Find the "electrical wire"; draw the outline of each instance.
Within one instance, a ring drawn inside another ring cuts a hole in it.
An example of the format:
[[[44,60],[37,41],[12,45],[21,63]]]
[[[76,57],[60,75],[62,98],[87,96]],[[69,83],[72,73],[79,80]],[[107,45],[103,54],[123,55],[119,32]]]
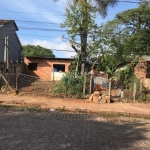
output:
[[[49,48],[50,50],[59,51],[64,51],[71,52],[75,52],[75,51],[63,49],[59,50],[61,49],[57,49]],[[13,47],[18,49],[19,50],[21,49],[19,49],[10,42],[9,40],[9,42]]]
[[[58,16],[66,16],[64,15],[56,15],[49,13],[46,14],[38,13],[25,12],[21,12],[11,11],[0,10],[1,12],[5,12],[16,13],[23,13],[28,14],[35,15],[39,14],[37,15],[45,15]]]
[[[66,30],[53,29],[43,28],[33,28],[23,27],[19,27],[19,29],[28,30],[33,30],[46,31],[51,31],[62,32],[66,32]],[[12,30],[10,29],[15,29],[17,28],[9,27],[3,27],[3,28],[8,29]]]
[[[46,22],[32,21],[26,20],[16,20],[15,18],[15,21],[20,22],[32,23],[43,24],[50,24],[55,25],[53,24],[57,25],[60,25],[60,23],[56,23]]]

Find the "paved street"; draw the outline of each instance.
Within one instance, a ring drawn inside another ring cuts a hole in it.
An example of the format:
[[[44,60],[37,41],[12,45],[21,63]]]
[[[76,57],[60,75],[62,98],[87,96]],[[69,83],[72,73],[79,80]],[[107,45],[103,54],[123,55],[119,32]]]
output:
[[[0,108],[0,150],[65,150],[110,150],[125,150],[123,149],[132,150],[150,150],[150,121],[142,119],[128,118],[105,118],[97,115],[93,115],[78,113],[74,113],[42,111],[30,111],[24,110],[24,111],[5,108]]]

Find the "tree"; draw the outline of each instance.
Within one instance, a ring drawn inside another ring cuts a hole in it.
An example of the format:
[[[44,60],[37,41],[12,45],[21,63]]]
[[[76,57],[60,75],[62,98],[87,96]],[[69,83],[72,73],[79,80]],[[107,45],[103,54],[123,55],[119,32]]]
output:
[[[40,46],[38,44],[37,46],[33,45],[26,45],[24,46],[23,47],[23,51],[22,51],[24,56],[34,56],[45,57],[49,57],[54,58],[55,56],[51,50]]]
[[[135,57],[135,55],[150,55],[150,42],[149,44],[150,38],[150,6],[143,4],[137,8],[128,10],[117,14],[114,20],[110,21],[105,24],[102,24],[98,29],[95,35],[95,37],[96,41],[92,44],[98,46],[96,47],[101,47],[101,54],[105,54],[113,56],[118,64],[122,62],[126,61]]]
[[[81,61],[81,74],[83,74],[85,70],[85,65],[87,57],[87,52],[89,42],[87,45],[88,39],[89,37],[90,39],[90,34],[93,33],[96,27],[95,23],[96,13],[99,11],[104,18],[107,14],[107,7],[110,5],[114,6],[112,5],[116,4],[116,0],[110,1],[104,1],[100,0],[95,1],[99,5],[92,5],[91,1],[85,0],[74,0],[73,3],[68,3],[68,7],[66,10],[66,17],[67,17],[65,21],[62,25],[62,27],[66,28],[67,30],[68,35],[71,37],[71,43],[76,45],[75,49],[78,49],[78,55],[80,55]],[[80,39],[80,44],[76,42]],[[79,49],[80,47],[80,51]]]

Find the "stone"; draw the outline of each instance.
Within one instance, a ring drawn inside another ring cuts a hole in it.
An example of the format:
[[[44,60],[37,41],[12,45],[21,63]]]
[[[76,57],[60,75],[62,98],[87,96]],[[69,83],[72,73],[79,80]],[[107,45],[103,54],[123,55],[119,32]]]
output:
[[[92,102],[93,100],[93,94],[91,94],[88,100],[88,101]]]
[[[99,96],[100,94],[100,92],[98,91],[94,91],[93,97],[94,96]]]
[[[110,103],[110,96],[105,96],[107,103]]]
[[[108,101],[104,98],[103,97],[100,101],[100,103],[106,103]]]
[[[99,96],[93,96],[93,101],[94,103],[98,103],[99,101]]]

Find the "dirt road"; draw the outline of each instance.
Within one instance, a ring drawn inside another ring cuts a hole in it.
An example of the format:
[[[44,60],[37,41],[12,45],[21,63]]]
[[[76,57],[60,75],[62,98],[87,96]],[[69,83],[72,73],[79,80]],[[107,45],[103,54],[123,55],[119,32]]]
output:
[[[150,115],[150,104],[136,103],[118,103],[102,104],[90,103],[86,103],[82,100],[78,100],[74,99],[70,100],[69,99],[51,98],[48,99],[43,97],[39,97],[33,98],[34,97],[16,96],[4,95],[0,95],[0,104],[3,105],[12,105],[21,106],[34,107],[47,108],[51,108],[55,109],[57,108],[61,109],[64,108],[67,110],[85,110],[95,112],[111,112],[128,114],[132,115],[135,114],[142,115],[142,114],[146,115]]]

